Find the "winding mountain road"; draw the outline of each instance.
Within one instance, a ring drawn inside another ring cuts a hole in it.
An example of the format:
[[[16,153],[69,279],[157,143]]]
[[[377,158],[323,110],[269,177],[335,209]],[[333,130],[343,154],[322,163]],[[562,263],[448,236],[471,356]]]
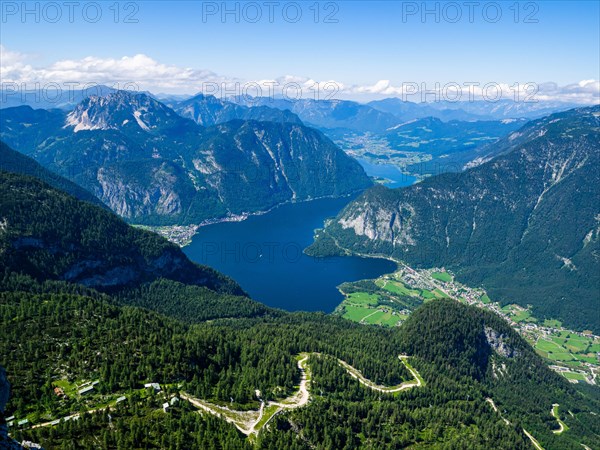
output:
[[[291,396],[278,402],[273,401],[261,402],[260,410],[242,411],[233,410],[227,407],[211,403],[191,396],[185,393],[181,393],[181,398],[186,400],[199,409],[222,418],[235,426],[243,433],[248,436],[257,435],[259,431],[267,425],[273,417],[286,410],[290,410],[305,406],[310,401],[310,370],[307,363],[310,356],[323,356],[319,353],[300,353],[298,363],[298,367],[301,377],[297,392]],[[404,382],[396,386],[385,386],[379,385],[366,378],[360,371],[339,358],[338,363],[347,371],[349,375],[355,378],[362,384],[371,389],[386,393],[394,393],[411,388],[423,386],[424,381],[418,372],[407,362],[408,356],[399,355],[400,360],[413,376],[415,380]]]

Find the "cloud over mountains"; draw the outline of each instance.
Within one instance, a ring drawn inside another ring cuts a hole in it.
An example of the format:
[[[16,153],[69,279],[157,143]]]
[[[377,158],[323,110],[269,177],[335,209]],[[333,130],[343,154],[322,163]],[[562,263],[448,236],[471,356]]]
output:
[[[315,80],[307,76],[289,75],[260,80],[246,80],[218,74],[210,70],[164,64],[145,54],[139,54],[117,58],[104,58],[89,56],[79,60],[71,59],[58,60],[45,66],[34,66],[34,56],[17,52],[0,45],[0,77],[3,89],[32,90],[54,83],[79,89],[87,84],[93,85],[102,84],[118,88],[146,90],[156,92],[192,94],[200,91],[218,96],[242,95],[299,97],[324,99],[341,98],[360,100],[388,97],[399,97],[412,101],[431,101],[439,98],[452,101],[488,98],[493,98],[500,93],[502,99],[514,99],[517,91],[520,99],[533,95],[536,100],[583,104],[598,104],[600,97],[600,81],[592,79],[584,80],[561,86],[554,82],[532,83],[519,83],[516,89],[514,82],[489,81],[473,84],[468,81],[441,81],[437,83],[426,83],[416,80],[407,80],[397,84],[383,78],[369,85],[351,85],[335,80]]]

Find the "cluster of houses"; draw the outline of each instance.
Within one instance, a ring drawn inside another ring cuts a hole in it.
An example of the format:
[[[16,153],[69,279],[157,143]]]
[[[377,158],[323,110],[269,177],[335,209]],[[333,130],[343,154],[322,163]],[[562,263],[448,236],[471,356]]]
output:
[[[179,398],[175,396],[171,398],[169,402],[165,402],[162,406],[163,410],[165,413],[169,411],[171,407],[176,405],[177,402],[179,402]]]
[[[174,396],[169,401],[162,404],[162,408],[165,413],[169,411],[171,407],[175,405],[175,404],[180,401],[178,397]],[[143,386],[146,388],[152,389],[155,393],[161,392],[161,388],[159,384],[157,383],[147,383]],[[125,399],[125,397],[121,397],[117,400],[117,404],[119,401],[119,399]]]
[[[43,449],[43,448],[40,444],[32,442],[27,440],[23,440],[21,443],[21,446],[26,449]]]
[[[77,391],[80,396],[84,396],[94,392],[99,382],[98,380],[91,382],[87,382],[81,385]],[[28,419],[17,420],[14,415],[5,419],[7,427],[15,427],[22,428],[30,426],[30,423]],[[173,396],[167,401],[162,404],[162,408],[165,413],[169,412],[171,408],[177,404],[180,400],[177,396]],[[66,417],[49,422],[48,425],[57,425],[62,421],[77,420],[81,417],[77,414],[75,415]],[[162,391],[160,384],[152,382],[154,383],[145,383],[144,388],[152,389],[154,393],[158,393]],[[34,443],[24,441],[21,445],[25,448],[38,449],[43,448]],[[54,387],[54,393],[59,396],[67,397],[63,389],[59,387]],[[121,396],[116,399],[115,404],[119,404],[127,400],[127,396]]]

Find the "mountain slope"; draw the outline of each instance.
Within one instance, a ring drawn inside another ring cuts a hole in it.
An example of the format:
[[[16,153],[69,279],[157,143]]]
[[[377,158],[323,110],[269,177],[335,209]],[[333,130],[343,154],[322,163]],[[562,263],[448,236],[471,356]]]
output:
[[[337,196],[344,195],[371,185],[361,166],[342,151],[319,131],[301,125],[248,121],[231,121],[208,130],[205,134],[205,146],[199,155],[205,162],[202,169],[207,183],[218,191],[218,195],[234,211],[254,210],[267,199],[270,207],[288,200],[304,200],[327,196]]]
[[[192,120],[181,117],[171,109],[147,95],[119,91],[103,97],[91,97],[83,101],[71,112],[33,110],[26,107],[5,109],[0,119],[0,136],[16,149],[34,158],[44,166],[66,177],[92,192],[113,210],[128,220],[151,225],[196,224],[213,219],[266,210],[283,202],[306,200],[319,197],[345,195],[367,187],[372,183],[358,163],[349,157],[322,134],[295,121],[263,122],[237,121],[208,128],[201,127]],[[250,108],[251,114],[262,114],[260,109]]]
[[[40,164],[7,146],[4,142],[0,141],[0,170],[3,171],[17,173],[34,177],[39,179],[47,183],[56,189],[64,191],[81,200],[90,202],[99,206],[106,207],[102,202],[88,191],[84,189],[72,182],[44,168]]]
[[[80,201],[32,177],[4,172],[0,172],[1,207],[0,264],[4,270],[29,275],[39,280],[62,280],[100,289],[114,290],[118,288],[133,287],[162,278],[210,288],[222,292],[241,294],[241,289],[234,282],[211,269],[193,263],[175,246],[156,234],[133,228],[112,213],[86,202]]]
[[[381,187],[372,188],[346,207],[335,220],[331,221],[310,250],[314,253],[334,252],[337,245],[352,251],[388,255],[422,266],[449,266],[468,284],[484,284],[495,300],[533,305],[539,316],[559,318],[577,328],[600,330],[597,307],[600,278],[599,264],[600,202],[600,175],[597,169],[600,163],[600,106],[566,111],[526,125],[523,134],[529,137],[505,152],[504,142],[499,143],[501,156],[462,173],[441,175],[405,189],[391,190]],[[515,132],[511,140],[516,141],[521,132]]]

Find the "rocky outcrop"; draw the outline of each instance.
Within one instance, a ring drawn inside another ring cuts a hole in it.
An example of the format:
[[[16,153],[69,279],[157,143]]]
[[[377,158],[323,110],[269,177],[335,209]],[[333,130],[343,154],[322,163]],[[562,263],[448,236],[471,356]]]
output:
[[[485,326],[484,331],[486,338],[487,342],[496,353],[504,357],[511,358],[519,356],[520,352],[509,345],[507,341],[508,337],[498,332],[492,328]]]
[[[372,184],[359,163],[347,155],[321,132],[305,126],[293,113],[265,106],[250,108],[206,97],[191,99],[181,111],[191,119],[180,116],[175,111],[147,95],[118,91],[104,96],[87,98],[68,114],[53,111],[47,119],[30,109],[12,108],[4,110],[0,120],[0,137],[20,151],[27,152],[41,164],[86,188],[121,216],[135,223],[150,225],[180,225],[199,224],[206,221],[268,210],[282,203],[346,195],[364,189]],[[195,123],[216,124],[207,129]]]

